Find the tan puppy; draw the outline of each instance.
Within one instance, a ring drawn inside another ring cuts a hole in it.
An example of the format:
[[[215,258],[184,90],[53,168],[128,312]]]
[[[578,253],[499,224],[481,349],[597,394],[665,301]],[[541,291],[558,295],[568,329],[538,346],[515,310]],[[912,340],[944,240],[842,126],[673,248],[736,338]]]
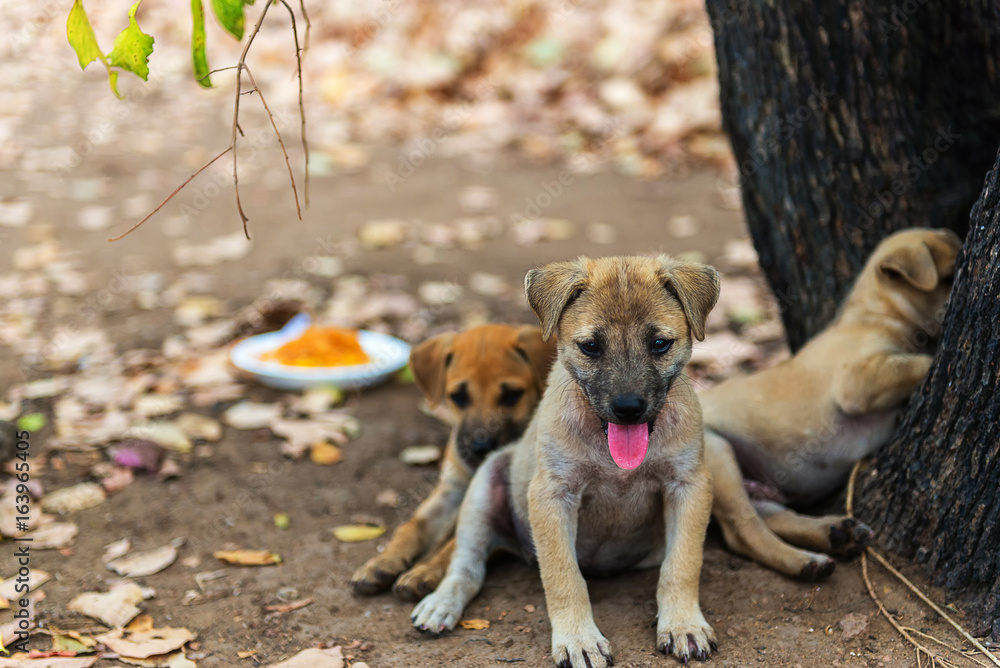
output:
[[[538,327],[489,324],[471,328],[463,332],[442,334],[420,344],[411,352],[410,365],[416,383],[431,408],[453,426],[444,455],[439,483],[410,519],[396,529],[384,551],[356,571],[351,580],[354,591],[361,594],[374,594],[394,584],[393,591],[399,598],[417,600],[433,590],[444,576],[454,544],[451,539],[462,499],[474,471],[489,453],[519,437],[525,430],[545,387],[545,381],[555,356],[555,341],[544,342]],[[411,570],[411,565],[423,556],[429,557]]]
[[[416,607],[412,616],[416,628],[437,633],[454,627],[466,606],[481,588],[489,555],[500,548],[538,559],[552,630],[552,659],[562,667],[601,668],[612,663],[611,645],[595,625],[583,573],[610,574],[627,569],[659,566],[657,648],[682,660],[705,659],[715,648],[715,635],[700,610],[698,593],[703,544],[711,507],[711,478],[702,458],[703,434],[699,404],[683,369],[690,356],[692,339],[703,339],[705,319],[718,298],[719,277],[713,268],[660,256],[587,259],[551,264],[527,273],[526,294],[547,338],[558,331],[559,354],[542,401],[522,439],[489,457],[474,477],[462,507],[452,561],[440,586]]]
[[[784,574],[808,578],[822,577],[833,571],[833,559],[807,550],[847,556],[857,553],[872,535],[868,527],[844,516],[806,517],[788,510],[783,503],[810,504],[827,496],[844,484],[855,462],[875,452],[890,437],[903,404],[925,376],[933,360],[926,348],[939,331],[942,312],[950,291],[960,240],[952,231],[917,228],[896,233],[882,241],[868,261],[835,321],[803,347],[794,357],[778,365],[747,376],[734,377],[701,395],[706,433],[706,454],[714,479],[714,512],[730,548]],[[744,475],[767,498],[750,501],[744,487]]]

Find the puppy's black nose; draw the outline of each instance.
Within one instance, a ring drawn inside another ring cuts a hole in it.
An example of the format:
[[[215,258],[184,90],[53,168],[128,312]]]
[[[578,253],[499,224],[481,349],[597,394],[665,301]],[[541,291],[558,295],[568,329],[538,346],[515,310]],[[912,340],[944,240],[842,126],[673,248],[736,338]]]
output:
[[[491,452],[496,446],[496,441],[492,437],[485,435],[476,435],[470,443],[470,447],[473,452],[477,454],[485,454]]]
[[[623,394],[615,398],[612,403],[611,409],[616,418],[623,423],[633,423],[639,419],[645,411],[647,405],[645,399],[636,394]]]

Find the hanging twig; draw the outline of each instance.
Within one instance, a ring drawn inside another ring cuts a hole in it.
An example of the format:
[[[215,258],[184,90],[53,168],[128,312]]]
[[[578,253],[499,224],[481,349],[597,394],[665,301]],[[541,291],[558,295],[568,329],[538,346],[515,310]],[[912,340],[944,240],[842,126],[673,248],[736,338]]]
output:
[[[262,91],[257,85],[251,71],[248,66],[244,64],[243,68],[247,74],[249,79],[260,99],[275,132],[285,160],[291,183],[291,187],[293,192],[298,218],[302,221],[302,215],[299,203],[296,185],[290,164],[290,160],[281,135],[274,119],[272,113],[267,104]]]
[[[117,241],[124,237],[139,227],[156,213],[181,190],[191,181],[220,158],[232,150],[231,145],[200,168],[181,184],[149,214],[126,231],[118,236],[108,239],[109,242]]]
[[[305,0],[300,0],[300,10],[306,25],[304,36],[302,52],[308,51],[311,28],[311,23],[306,10]]]
[[[249,241],[250,237],[247,226],[248,219],[243,210],[239,194],[238,175],[238,165],[237,134],[242,76],[242,73],[246,66],[245,62],[249,49],[260,29],[271,3],[265,1],[263,9],[253,30],[248,38],[236,67],[236,76],[234,112],[231,134],[231,147],[233,151],[233,168],[234,188],[237,207],[242,222],[245,235]]]
[[[202,77],[195,80],[198,82],[200,82],[206,79],[213,74],[220,72],[229,70],[236,69],[236,65],[213,69],[208,72]]]
[[[139,227],[155,214],[197,176],[224,155],[231,151],[233,155],[233,178],[236,203],[246,237],[250,239],[247,225],[248,219],[242,207],[239,190],[237,148],[238,138],[245,135],[239,123],[239,111],[240,97],[257,92],[281,147],[289,172],[298,218],[303,219],[297,189],[288,154],[272,113],[266,102],[247,65],[246,60],[251,45],[259,32],[271,4],[269,0],[264,6],[249,36],[236,65],[211,70],[208,74],[234,69],[236,73],[233,119],[229,146],[199,169],[179,186],[148,215],[125,232],[107,241],[118,241]],[[308,192],[309,176],[308,170],[309,150],[306,135],[306,121],[303,98],[302,53],[308,46],[311,24],[306,11],[304,0],[300,0],[300,6],[306,27],[304,35],[306,46],[300,47],[295,14],[285,0],[278,0],[289,10],[296,52],[296,63],[299,86],[298,96],[302,144],[305,155],[305,202],[308,207],[309,200]],[[253,87],[248,90],[242,90],[242,75],[245,70]]]
[[[309,150],[306,132],[306,119],[303,100],[303,85],[301,56],[302,48],[300,48],[295,15],[290,5],[284,0],[279,0],[289,12],[295,45],[298,82],[298,101],[300,113],[300,127],[301,139],[304,152],[304,195],[306,206],[309,206]],[[308,33],[310,25],[308,16],[305,12],[304,0],[299,0],[306,23],[306,44],[308,40]]]

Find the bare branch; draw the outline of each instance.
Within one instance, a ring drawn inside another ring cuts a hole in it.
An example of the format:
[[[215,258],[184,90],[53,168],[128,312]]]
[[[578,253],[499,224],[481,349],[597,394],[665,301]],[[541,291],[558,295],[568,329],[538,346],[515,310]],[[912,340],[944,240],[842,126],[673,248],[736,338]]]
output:
[[[306,28],[304,33],[303,48],[302,47],[303,52],[307,51],[309,47],[309,41],[311,29],[311,23],[307,11],[306,12],[305,0],[300,0],[300,9],[306,25]]]
[[[194,178],[217,160],[231,151],[233,155],[233,175],[236,204],[246,238],[250,239],[247,224],[249,220],[243,209],[238,185],[238,138],[245,136],[239,121],[239,105],[241,96],[258,93],[281,147],[289,173],[298,217],[303,219],[297,189],[288,154],[272,113],[246,62],[249,50],[264,21],[272,2],[281,2],[289,12],[295,45],[297,71],[299,86],[298,97],[302,143],[305,156],[305,204],[309,202],[308,188],[309,182],[309,150],[306,134],[306,120],[303,101],[302,54],[305,48],[300,46],[295,15],[287,0],[267,0],[248,38],[236,65],[211,70],[208,74],[235,69],[236,75],[233,116],[230,144],[227,148],[192,175],[176,189],[148,215],[124,233],[108,241],[117,241],[138,228],[156,213]],[[305,39],[307,48],[311,25],[305,7],[304,0],[300,0],[301,11],[306,24]],[[252,89],[242,90],[242,75],[245,70],[252,85]]]
[[[306,132],[306,118],[303,100],[303,84],[301,55],[302,49],[299,44],[296,20],[293,10],[286,0],[279,0],[289,12],[295,45],[298,81],[299,86],[298,99],[300,114],[301,137],[304,153],[305,174],[304,179],[304,194],[306,206],[309,206],[309,150]],[[304,0],[299,0],[307,25],[306,39],[308,43],[308,31],[310,26],[307,14],[305,14]]]
[[[244,69],[254,89],[258,94],[264,108],[275,132],[285,160],[289,175],[292,189],[295,201],[296,209],[299,220],[302,220],[302,215],[298,197],[296,185],[288,154],[281,135],[275,121],[272,113],[267,104],[262,91],[257,85],[251,71],[248,66],[244,64]]]
[[[117,241],[126,236],[139,227],[155,214],[168,202],[196,177],[202,172],[233,149],[233,146],[228,147],[195,172],[179,186],[149,214],[125,232],[115,237],[108,239],[109,242]]]
[[[238,175],[238,165],[237,136],[242,77],[242,73],[246,66],[246,57],[253,42],[260,29],[271,3],[265,1],[263,9],[245,45],[237,65],[234,108],[234,114],[231,133],[231,147],[233,151],[233,170],[235,197],[238,211],[242,222],[245,235],[249,241],[250,237],[247,226],[248,219],[243,210],[239,194]]]
[[[207,74],[200,78],[196,79],[197,82],[200,82],[208,78],[212,74],[233,69],[236,69],[236,66],[229,66],[210,70]]]

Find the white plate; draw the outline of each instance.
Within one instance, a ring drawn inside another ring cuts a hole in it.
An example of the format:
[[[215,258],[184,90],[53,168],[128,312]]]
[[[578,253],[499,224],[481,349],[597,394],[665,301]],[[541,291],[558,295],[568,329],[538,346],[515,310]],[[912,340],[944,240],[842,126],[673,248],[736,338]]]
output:
[[[353,389],[371,386],[384,381],[407,364],[411,347],[401,340],[391,336],[367,330],[359,330],[358,341],[371,360],[368,364],[330,367],[298,367],[262,360],[261,356],[299,337],[311,323],[308,314],[298,314],[279,331],[253,336],[238,343],[230,350],[230,359],[235,366],[252,375],[261,383],[275,388],[287,390],[299,390],[317,386],[332,386],[342,389]]]

